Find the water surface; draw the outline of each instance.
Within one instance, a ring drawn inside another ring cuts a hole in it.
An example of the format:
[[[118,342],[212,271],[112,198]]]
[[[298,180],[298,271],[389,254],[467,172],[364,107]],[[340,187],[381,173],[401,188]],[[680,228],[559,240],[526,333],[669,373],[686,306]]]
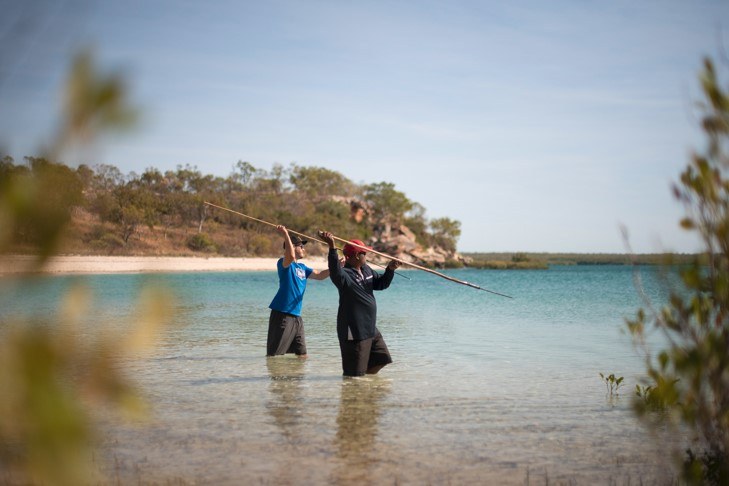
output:
[[[440,484],[444,483],[543,484],[547,481],[612,484],[661,483],[669,477],[664,456],[630,412],[630,396],[645,367],[624,330],[624,318],[631,317],[642,303],[634,286],[632,269],[622,266],[557,266],[545,271],[457,270],[450,275],[516,297],[507,299],[445,281],[425,272],[406,272],[413,280],[396,277],[390,289],[377,293],[379,326],[395,362],[373,378],[342,379],[335,325],[338,293],[329,281],[310,281],[303,308],[309,359],[264,357],[269,305],[278,285],[275,272],[207,273],[152,275],[100,275],[85,277],[47,277],[24,283],[0,280],[0,323],[21,315],[52,316],[66,290],[79,280],[93,290],[95,301],[87,326],[123,328],[135,311],[141,287],[162,284],[176,295],[175,325],[163,335],[153,356],[122,363],[154,408],[152,420],[140,426],[107,419],[101,455],[111,461],[106,473],[123,482],[176,480],[220,484],[310,484],[371,483]],[[656,270],[643,269],[645,293],[658,304],[666,297]],[[626,376],[621,397],[607,397],[599,372]]]

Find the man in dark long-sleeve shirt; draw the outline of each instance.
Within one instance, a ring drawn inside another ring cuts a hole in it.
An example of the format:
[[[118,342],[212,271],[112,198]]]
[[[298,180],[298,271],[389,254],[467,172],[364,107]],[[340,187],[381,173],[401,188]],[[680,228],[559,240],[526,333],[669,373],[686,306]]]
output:
[[[337,317],[337,333],[341,351],[343,372],[344,376],[361,376],[365,374],[374,374],[392,361],[384,340],[376,325],[377,306],[373,291],[388,288],[400,263],[394,260],[390,261],[383,275],[374,272],[366,263],[367,247],[360,240],[352,240],[344,246],[345,265],[341,267],[331,233],[324,232],[320,235],[329,244],[328,265],[330,278],[339,291],[339,305]]]

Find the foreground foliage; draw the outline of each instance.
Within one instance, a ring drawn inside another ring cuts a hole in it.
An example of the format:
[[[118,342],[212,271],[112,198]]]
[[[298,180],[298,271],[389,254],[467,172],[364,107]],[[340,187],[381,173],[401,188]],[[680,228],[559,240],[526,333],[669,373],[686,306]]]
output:
[[[133,383],[120,371],[120,361],[150,350],[156,336],[170,319],[170,295],[162,288],[142,289],[137,314],[117,333],[108,332],[103,322],[88,323],[89,315],[94,315],[93,298],[88,288],[78,284],[63,297],[54,314],[45,318],[0,315],[0,482],[10,484],[76,485],[97,483],[103,479],[98,474],[99,464],[94,462],[94,446],[97,439],[96,414],[108,409],[139,417],[145,406]],[[0,260],[21,243],[37,257],[32,270],[41,269],[47,259],[58,251],[75,207],[82,205],[94,173],[82,166],[77,170],[51,162],[68,147],[80,148],[87,145],[100,134],[126,127],[133,118],[122,80],[117,76],[98,73],[90,53],[84,52],[75,59],[66,83],[64,111],[56,138],[46,156],[26,158],[26,165],[16,166],[9,157],[0,160]],[[7,289],[19,284],[33,298],[34,284],[33,275],[23,275],[3,285]]]
[[[668,425],[691,432],[691,442],[687,450],[673,450],[685,480],[692,484],[729,484],[729,189],[727,144],[729,140],[729,97],[726,90],[721,88],[713,62],[706,60],[701,80],[704,95],[702,127],[709,142],[704,154],[695,154],[674,188],[674,194],[685,206],[687,213],[680,225],[687,230],[698,233],[704,245],[704,254],[693,257],[689,263],[680,269],[682,287],[672,292],[669,304],[661,310],[654,309],[646,302],[648,308],[639,310],[635,319],[628,321],[628,327],[634,338],[645,350],[649,383],[637,389],[634,405],[639,416],[648,424],[661,427]],[[659,330],[665,338],[667,347],[654,355],[646,344],[646,335],[653,329]]]

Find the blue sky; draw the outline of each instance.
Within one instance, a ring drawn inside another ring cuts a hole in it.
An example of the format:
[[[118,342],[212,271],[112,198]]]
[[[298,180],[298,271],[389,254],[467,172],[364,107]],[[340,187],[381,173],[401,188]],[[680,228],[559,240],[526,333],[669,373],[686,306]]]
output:
[[[671,197],[670,186],[686,164],[691,150],[704,148],[694,104],[700,97],[697,80],[704,55],[715,55],[728,44],[729,1],[554,1],[550,2],[432,1],[149,1],[103,2],[68,0],[64,2],[3,2],[0,40],[0,148],[20,161],[51,138],[59,107],[59,88],[73,52],[90,45],[104,68],[125,73],[133,101],[143,109],[142,122],[134,132],[102,142],[82,162],[114,164],[125,173],[156,167],[163,171],[191,163],[205,173],[227,176],[240,159],[267,170],[275,163],[322,166],[339,172],[356,182],[389,182],[426,208],[428,218],[448,217],[462,221],[460,251],[625,252],[619,225],[626,225],[635,252],[695,251],[697,240],[677,227],[683,210]],[[35,8],[29,35],[17,35],[12,23]]]

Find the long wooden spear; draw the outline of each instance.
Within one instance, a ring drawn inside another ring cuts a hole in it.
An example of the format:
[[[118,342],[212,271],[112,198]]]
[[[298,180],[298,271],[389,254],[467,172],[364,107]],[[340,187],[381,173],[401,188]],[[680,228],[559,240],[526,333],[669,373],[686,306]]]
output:
[[[208,202],[204,200],[204,204],[223,210],[230,212],[249,219],[275,228],[279,225],[269,222],[231,209]],[[287,228],[288,232],[302,237],[308,240],[315,241],[324,245],[329,245],[324,241],[319,239]],[[398,272],[394,272],[398,275],[409,280],[412,280],[410,278]],[[376,263],[374,264],[383,268],[385,267]],[[341,248],[336,248],[341,251]]]
[[[362,249],[367,252],[375,254],[401,263],[427,272],[456,283],[468,286],[475,289],[484,291],[493,294],[508,298],[513,298],[513,297],[478,286],[478,285],[449,276],[423,266],[418,265],[414,263],[402,260],[397,258],[374,250],[370,248],[359,245],[335,236],[331,235],[333,239]]]
[[[475,289],[508,298],[513,298],[511,296],[483,288],[475,284],[452,277],[414,263],[405,261],[389,255],[381,253],[369,248],[354,244],[347,240],[332,235],[333,239],[344,243],[359,247],[367,251],[391,260],[397,261],[403,264],[417,269],[422,270],[440,277],[452,282],[467,286]],[[231,209],[216,205],[206,201],[204,203],[210,206],[227,211],[270,226],[276,227],[277,225],[242,213]],[[305,238],[324,244],[328,245],[325,241],[312,237],[308,235],[291,230],[288,231]],[[404,275],[398,274],[406,278]]]

